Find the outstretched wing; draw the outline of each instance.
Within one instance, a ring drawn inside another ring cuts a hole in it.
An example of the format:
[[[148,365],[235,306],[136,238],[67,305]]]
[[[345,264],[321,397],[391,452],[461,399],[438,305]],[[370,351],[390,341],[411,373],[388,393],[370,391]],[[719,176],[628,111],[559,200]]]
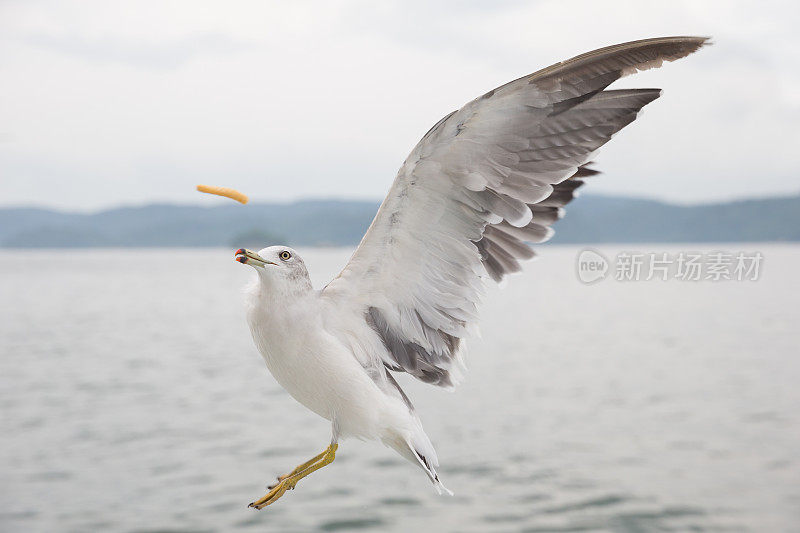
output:
[[[605,90],[612,82],[626,75],[684,57],[700,48],[708,39],[696,37],[669,37],[636,41],[600,49],[554,65],[490,91],[440,120],[419,142],[404,163],[368,231],[343,271],[323,291],[323,297],[332,299],[338,307],[354,306],[380,337],[386,350],[376,354],[389,369],[407,372],[428,383],[450,386],[459,357],[461,342],[477,319],[477,309],[486,275],[497,281],[520,268],[520,262],[535,255],[527,243],[541,242],[552,236],[551,226],[583,181],[579,180],[595,172],[585,167],[595,151],[635,118],[642,107],[661,95],[658,89]]]

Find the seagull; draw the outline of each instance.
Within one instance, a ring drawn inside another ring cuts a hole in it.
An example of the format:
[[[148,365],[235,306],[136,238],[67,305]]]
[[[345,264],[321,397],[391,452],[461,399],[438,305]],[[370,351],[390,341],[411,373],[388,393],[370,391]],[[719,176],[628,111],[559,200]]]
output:
[[[234,259],[255,269],[257,274],[246,290],[247,320],[256,346],[274,378],[297,401],[332,424],[331,442],[325,450],[277,479],[265,495],[248,505],[257,509],[273,504],[303,478],[334,461],[340,438],[352,437],[380,441],[423,470],[439,494],[448,492],[437,473],[438,457],[413,405],[392,375],[402,371],[428,384],[451,389],[460,381],[466,337],[475,334],[479,304],[486,284],[521,270],[521,263],[535,256],[529,244],[546,241],[553,233],[552,227],[585,179],[599,172],[589,166],[597,149],[636,118],[641,109],[661,95],[660,89],[607,89],[618,78],[687,56],[705,45],[709,38],[680,36],[640,40],[602,48],[559,63],[491,90],[438,121],[422,138],[404,162],[368,230],[342,272],[321,290],[314,290],[304,260],[289,246],[273,246],[257,251],[237,249]]]

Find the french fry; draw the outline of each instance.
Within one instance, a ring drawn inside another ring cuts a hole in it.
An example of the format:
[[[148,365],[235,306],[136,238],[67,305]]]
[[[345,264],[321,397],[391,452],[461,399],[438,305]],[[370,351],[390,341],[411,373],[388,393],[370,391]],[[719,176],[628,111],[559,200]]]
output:
[[[199,185],[195,188],[200,192],[221,196],[230,198],[243,204],[248,203],[248,197],[242,193],[236,190],[230,188],[204,185]]]

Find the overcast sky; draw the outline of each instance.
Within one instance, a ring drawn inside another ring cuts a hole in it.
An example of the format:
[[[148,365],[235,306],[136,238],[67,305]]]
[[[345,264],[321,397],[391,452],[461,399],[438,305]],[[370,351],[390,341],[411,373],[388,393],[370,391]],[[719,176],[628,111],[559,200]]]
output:
[[[715,45],[683,60],[622,80],[615,87],[662,87],[665,94],[601,151],[596,162],[604,174],[592,183],[591,193],[634,195],[690,203],[800,192],[800,40],[797,29],[800,12],[796,2],[642,1],[430,2],[283,2],[1,1],[0,6],[0,205],[39,205],[81,210],[158,201],[192,203],[225,201],[194,192],[197,182],[238,188],[256,201],[281,201],[306,197],[382,198],[409,150],[437,119],[491,88],[555,62],[598,47],[639,38],[677,34],[712,35]]]

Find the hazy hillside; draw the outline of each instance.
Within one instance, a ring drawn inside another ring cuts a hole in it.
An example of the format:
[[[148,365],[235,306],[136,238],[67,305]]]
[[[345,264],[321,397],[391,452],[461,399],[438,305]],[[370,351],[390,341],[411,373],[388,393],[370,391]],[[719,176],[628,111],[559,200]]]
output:
[[[298,245],[353,245],[359,241],[378,207],[379,202],[321,200],[279,204],[222,205],[214,207],[159,205],[120,208],[89,214],[68,213],[36,208],[0,208],[0,247],[123,247],[194,246],[253,246],[282,242]],[[754,200],[696,206],[678,206],[650,200],[586,195],[574,201],[568,208],[568,215],[556,224],[556,234],[552,242],[569,243],[634,242],[800,241],[800,196]]]

